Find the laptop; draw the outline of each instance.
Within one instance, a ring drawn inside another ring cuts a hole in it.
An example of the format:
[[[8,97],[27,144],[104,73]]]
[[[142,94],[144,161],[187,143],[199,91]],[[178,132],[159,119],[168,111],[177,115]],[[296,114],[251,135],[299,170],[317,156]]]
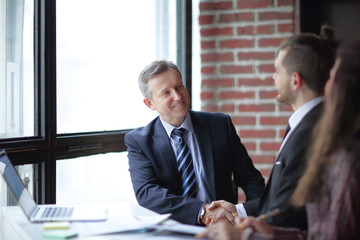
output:
[[[18,201],[21,208],[31,223],[32,222],[64,221],[102,221],[107,219],[107,208],[99,205],[94,206],[90,205],[78,205],[74,206],[66,205],[62,206],[53,204],[49,204],[37,205],[33,198],[25,186],[17,172],[8,157],[5,151],[0,151],[0,173]]]

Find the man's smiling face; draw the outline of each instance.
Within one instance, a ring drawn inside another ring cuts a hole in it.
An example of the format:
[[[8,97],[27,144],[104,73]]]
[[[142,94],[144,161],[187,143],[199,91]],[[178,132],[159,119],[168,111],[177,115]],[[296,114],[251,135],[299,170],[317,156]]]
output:
[[[170,69],[163,73],[159,74],[152,78],[148,80],[148,85],[152,98],[153,99],[145,99],[144,102],[150,109],[158,111],[162,119],[170,124],[174,126],[180,126],[184,120],[186,116],[190,106],[190,98],[188,93],[185,87],[179,74],[174,70],[170,68]]]

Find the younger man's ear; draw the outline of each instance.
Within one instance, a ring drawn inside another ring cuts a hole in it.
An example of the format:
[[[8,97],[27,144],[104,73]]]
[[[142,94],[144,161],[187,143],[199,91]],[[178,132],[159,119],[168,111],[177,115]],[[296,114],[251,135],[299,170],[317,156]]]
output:
[[[291,76],[292,84],[294,90],[298,90],[302,85],[303,83],[303,79],[301,75],[297,72],[293,72]]]
[[[143,101],[147,107],[148,107],[152,110],[155,110],[156,108],[152,101],[153,100],[151,100],[147,98],[146,97]]]

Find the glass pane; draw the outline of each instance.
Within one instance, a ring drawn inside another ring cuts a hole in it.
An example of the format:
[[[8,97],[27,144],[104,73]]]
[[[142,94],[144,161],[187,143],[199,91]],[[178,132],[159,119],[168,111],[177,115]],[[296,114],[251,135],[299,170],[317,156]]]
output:
[[[70,204],[74,203],[79,204],[94,204],[110,202],[127,201],[136,202],[128,169],[129,168],[128,163],[127,152],[123,152],[121,153],[112,153],[95,155],[88,157],[81,157],[73,159],[61,160],[57,160],[57,173],[56,180],[57,184],[56,197],[56,203],[61,204]]]
[[[34,4],[33,0],[18,1],[8,0],[0,0],[0,93],[0,138],[8,138],[28,136],[34,136],[34,57],[33,53],[34,11]]]
[[[63,0],[56,2],[57,14],[57,95],[58,113],[57,132],[62,133],[112,130],[133,128],[144,125],[156,116],[156,113],[147,108],[143,102],[143,98],[138,88],[137,78],[141,70],[151,62],[157,59],[166,59],[176,62],[176,0],[144,0],[130,1],[108,0],[99,1],[91,0]]]

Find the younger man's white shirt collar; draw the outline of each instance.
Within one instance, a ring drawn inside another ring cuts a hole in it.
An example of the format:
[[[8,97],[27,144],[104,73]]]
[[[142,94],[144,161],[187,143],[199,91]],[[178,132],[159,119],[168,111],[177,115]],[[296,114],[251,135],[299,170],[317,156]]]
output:
[[[323,102],[324,98],[325,97],[318,97],[309,101],[298,108],[290,117],[288,123],[289,121],[290,130],[283,141],[278,152],[280,152],[285,144],[287,140],[297,126],[308,112],[309,112],[316,106],[322,102]]]
[[[325,97],[319,97],[314,99],[313,99],[299,107],[291,116],[289,119],[289,124],[292,130],[293,129],[299,124],[299,123],[302,119],[307,113],[325,99],[323,98]]]

